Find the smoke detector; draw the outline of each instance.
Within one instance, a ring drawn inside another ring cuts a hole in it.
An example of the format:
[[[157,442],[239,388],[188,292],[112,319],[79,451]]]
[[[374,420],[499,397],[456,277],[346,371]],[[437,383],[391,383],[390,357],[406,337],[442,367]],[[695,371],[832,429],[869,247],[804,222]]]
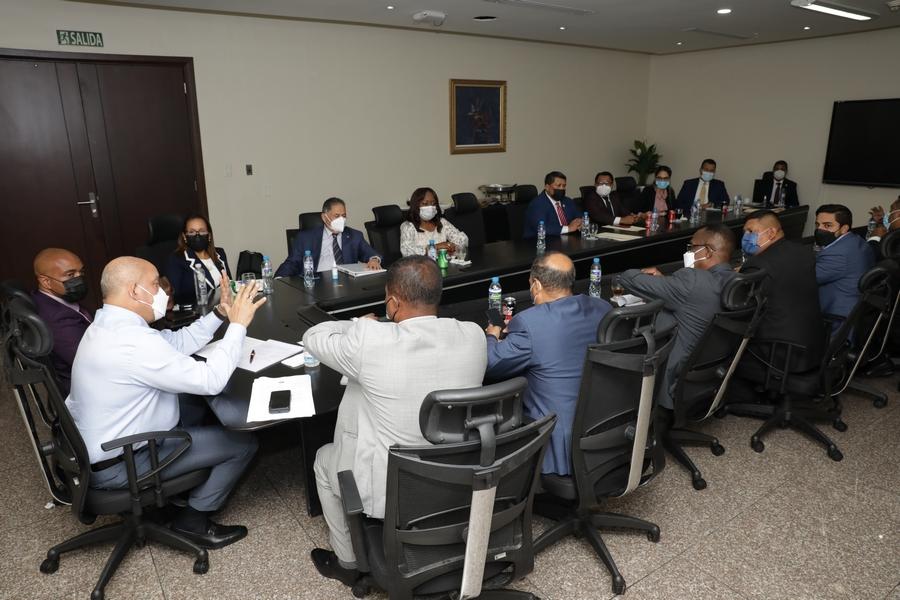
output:
[[[414,14],[412,17],[415,22],[429,24],[436,27],[441,26],[444,22],[446,18],[446,14],[440,11],[432,10],[424,10]]]

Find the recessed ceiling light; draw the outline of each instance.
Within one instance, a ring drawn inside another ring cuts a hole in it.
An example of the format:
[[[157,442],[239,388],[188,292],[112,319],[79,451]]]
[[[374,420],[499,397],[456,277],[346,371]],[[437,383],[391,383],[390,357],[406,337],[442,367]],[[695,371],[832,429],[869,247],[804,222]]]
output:
[[[675,45],[679,46],[683,45],[683,42],[679,41],[675,43],[677,44]]]
[[[717,10],[717,14],[722,15],[726,15],[731,13],[733,9],[727,8],[722,8]]]
[[[566,26],[560,26],[559,29],[563,31],[565,31],[567,29]]]
[[[808,31],[809,30],[812,28],[809,26],[804,26],[803,29]]]
[[[473,20],[484,22],[487,21],[492,21],[497,19],[497,17],[496,16],[484,15],[480,15],[482,16],[477,16],[473,17]]]
[[[394,10],[395,8],[395,6],[391,5],[386,6],[387,10]]]

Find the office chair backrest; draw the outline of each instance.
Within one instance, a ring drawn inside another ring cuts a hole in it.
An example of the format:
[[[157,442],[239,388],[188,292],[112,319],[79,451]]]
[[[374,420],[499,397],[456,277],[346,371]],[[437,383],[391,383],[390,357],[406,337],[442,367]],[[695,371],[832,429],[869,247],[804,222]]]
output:
[[[615,188],[618,194],[620,200],[623,205],[629,212],[634,213],[641,212],[640,201],[640,193],[637,187],[637,183],[634,177],[628,176],[615,178]]]
[[[580,186],[579,189],[582,198],[586,198],[590,193],[595,191],[595,186]]]
[[[453,194],[454,205],[443,214],[450,222],[467,235],[469,248],[484,246],[486,242],[486,236],[484,224],[484,219],[480,205],[476,197],[471,193]]]
[[[300,230],[308,230],[313,229],[323,224],[321,212],[303,212],[298,214],[298,226]]]
[[[365,224],[371,245],[382,257],[382,263],[385,268],[401,257],[400,244],[400,226],[405,219],[403,210],[397,205],[384,205],[375,207],[371,210],[375,217],[374,221]]]
[[[516,185],[515,190],[515,204],[527,204],[538,195],[538,192],[536,186],[529,184],[522,184],[520,185]]]
[[[525,216],[527,211],[528,205],[524,203],[514,203],[505,207],[506,211],[509,231],[511,240],[518,241],[523,239]]]
[[[879,333],[880,344],[876,344],[876,349],[870,351],[867,360],[871,361],[876,359],[884,353],[894,327],[900,305],[900,266],[895,259],[883,259],[875,267],[860,278],[859,287],[860,291],[864,293],[867,288],[873,288],[879,285],[885,285],[887,294],[890,300],[890,304],[887,308],[887,323],[883,325]],[[878,273],[882,269],[890,276],[883,282],[876,281],[881,277]]]
[[[383,531],[385,567],[392,581],[391,596],[401,598],[445,592],[458,593],[460,598],[475,598],[480,594],[482,582],[494,578],[511,569],[520,576],[533,569],[531,506],[544,451],[556,419],[555,414],[495,436],[493,454],[488,465],[483,464],[485,439],[413,448],[391,447],[388,461],[386,510]]]
[[[656,376],[663,371],[674,341],[675,327],[660,327],[656,321],[664,303],[658,300],[647,304],[611,309],[598,326],[598,343],[588,346],[572,431],[572,464],[580,508],[586,510],[595,505],[598,498],[627,494],[656,475],[662,467],[661,447],[656,444],[651,430],[654,399],[664,378]]]
[[[286,229],[287,256],[289,256],[293,248],[294,241],[297,235],[300,231],[300,229],[294,228]]]
[[[889,231],[882,239],[880,243],[880,250],[883,257],[898,260],[900,260],[900,229]]]
[[[148,239],[146,244],[135,249],[135,255],[154,264],[160,273],[164,273],[170,256],[176,251],[178,238],[181,234],[184,221],[183,216],[175,214],[165,214],[152,217],[148,220]]]

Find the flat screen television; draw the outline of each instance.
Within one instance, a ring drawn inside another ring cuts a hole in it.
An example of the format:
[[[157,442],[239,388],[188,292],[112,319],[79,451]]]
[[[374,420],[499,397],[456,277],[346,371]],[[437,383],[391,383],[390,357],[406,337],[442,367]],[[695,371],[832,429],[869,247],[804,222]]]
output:
[[[823,176],[824,183],[877,187],[900,187],[900,99],[890,99],[834,102],[827,152]]]

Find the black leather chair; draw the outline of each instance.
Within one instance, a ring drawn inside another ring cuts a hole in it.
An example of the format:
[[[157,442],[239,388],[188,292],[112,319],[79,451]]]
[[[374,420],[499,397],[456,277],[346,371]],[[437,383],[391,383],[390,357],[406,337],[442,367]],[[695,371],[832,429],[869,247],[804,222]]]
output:
[[[400,226],[406,218],[402,209],[397,205],[384,205],[372,208],[375,220],[364,223],[371,246],[382,256],[382,266],[386,268],[402,256],[400,248]]]
[[[323,224],[321,212],[304,212],[298,214],[298,228],[301,230],[308,230],[313,229]]]
[[[496,589],[531,572],[534,560],[531,533],[532,501],[546,444],[556,420],[553,415],[523,426],[521,396],[526,384],[523,377],[481,388],[435,391],[427,396],[420,409],[420,426],[425,438],[436,445],[389,448],[385,521],[365,519],[352,471],[339,472],[341,494],[359,570],[367,574],[353,586],[353,595],[363,598],[373,585],[387,592],[391,599],[433,598],[534,599],[532,593]]]
[[[672,395],[674,407],[674,419],[670,428],[661,433],[664,448],[691,473],[693,487],[698,490],[706,489],[707,484],[699,469],[684,449],[684,446],[708,446],[715,457],[725,452],[717,437],[687,429],[688,424],[702,422],[717,412],[721,405],[733,374],[764,313],[765,305],[765,292],[762,286],[767,272],[762,269],[749,273],[738,273],[724,288],[721,295],[722,311],[715,315],[678,372]]]
[[[294,241],[297,235],[300,231],[300,229],[295,229],[286,229],[287,256],[290,256],[293,246]]]
[[[620,177],[615,178],[616,186],[616,190],[623,205],[629,212],[634,213],[641,212],[640,201],[640,194],[638,189],[636,180],[630,176]]]
[[[882,239],[879,245],[881,253],[884,258],[889,258],[900,261],[900,229],[888,232]]]
[[[646,532],[648,539],[657,543],[660,535],[658,525],[631,516],[596,511],[602,499],[627,495],[656,476],[664,466],[664,453],[653,428],[654,400],[664,379],[665,366],[674,341],[675,327],[661,328],[657,326],[657,317],[663,306],[662,300],[643,305],[613,309],[602,320],[598,329],[598,343],[588,347],[572,432],[572,476],[542,475],[542,484],[546,493],[535,498],[535,513],[558,521],[534,541],[537,552],[571,534],[586,537],[611,574],[613,593],[624,594],[626,584],[600,534],[599,528],[629,528]]]
[[[469,248],[480,247],[486,243],[486,237],[483,217],[481,207],[475,195],[471,193],[460,193],[452,195],[454,206],[445,211],[445,216],[452,224],[465,233],[468,237]]]
[[[580,194],[582,198],[586,198],[591,192],[595,192],[596,188],[596,186],[580,186],[579,189]]]
[[[174,253],[177,247],[177,241],[182,232],[184,216],[176,214],[165,214],[150,218],[148,222],[148,240],[145,245],[136,248],[135,255],[154,264],[160,273],[164,273],[170,255]]]
[[[522,204],[526,205],[539,194],[536,186],[529,184],[522,184],[520,185],[516,185],[514,195],[514,204]]]
[[[528,203],[514,203],[506,207],[507,216],[510,239],[514,241],[522,240],[524,231],[525,217],[528,207]]]
[[[129,488],[119,490],[103,490],[89,487],[91,468],[86,447],[50,372],[40,359],[48,354],[52,346],[52,337],[44,322],[26,304],[16,302],[10,308],[13,335],[8,340],[8,351],[13,360],[8,364],[13,381],[32,385],[43,390],[57,420],[53,430],[53,438],[39,449],[56,465],[54,472],[68,491],[73,513],[83,524],[92,524],[98,515],[123,514],[123,520],[88,531],[50,549],[40,567],[41,572],[49,574],[58,570],[60,554],[88,545],[114,541],[116,544],[91,595],[92,600],[101,600],[104,596],[104,589],[132,545],[142,546],[149,539],[195,555],[194,573],[205,574],[209,567],[207,551],[194,544],[166,527],[144,518],[145,509],[152,506],[163,507],[170,496],[187,491],[204,482],[209,474],[209,469],[196,470],[174,478],[164,479],[159,473],[188,449],[191,443],[190,435],[183,431],[151,432],[108,441],[100,446],[105,451],[122,448],[128,472]],[[137,475],[134,460],[135,445],[148,443],[152,468],[150,472]],[[168,438],[181,438],[181,446],[161,461],[157,453],[157,441]]]

